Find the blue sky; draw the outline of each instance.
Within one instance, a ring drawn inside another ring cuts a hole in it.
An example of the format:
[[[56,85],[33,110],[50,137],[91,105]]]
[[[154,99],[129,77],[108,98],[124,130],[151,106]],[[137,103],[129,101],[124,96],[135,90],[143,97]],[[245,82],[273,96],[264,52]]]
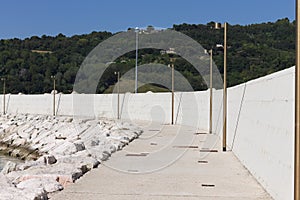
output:
[[[152,25],[156,27],[167,28],[172,27],[173,24],[187,23],[202,24],[212,21],[228,22],[231,24],[249,24],[265,22],[273,22],[278,19],[287,17],[291,20],[295,20],[295,0],[189,0],[84,0],[7,0],[0,0],[0,39],[15,38],[24,38],[36,35],[40,36],[44,34],[53,36],[62,33],[69,36],[76,34],[90,33],[92,31],[108,31],[115,32],[125,30],[129,27],[145,27],[148,25]]]

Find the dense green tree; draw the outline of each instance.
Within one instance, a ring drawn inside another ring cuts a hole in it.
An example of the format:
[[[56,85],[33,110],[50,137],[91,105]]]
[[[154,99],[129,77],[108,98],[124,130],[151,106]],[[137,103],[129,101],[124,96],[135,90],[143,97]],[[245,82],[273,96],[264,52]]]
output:
[[[60,34],[54,37],[44,35],[40,37],[34,36],[22,40],[17,38],[6,40],[0,40],[0,76],[7,76],[7,88],[9,93],[40,93],[51,92],[52,88],[52,83],[51,76],[55,74],[57,81],[57,87],[59,91],[66,93],[72,92],[73,84],[77,71],[84,59],[92,49],[104,40],[114,35],[108,32],[94,32],[89,34],[77,35],[70,37]],[[291,22],[286,18],[275,21],[277,22],[272,22],[242,26],[240,25],[229,25],[228,30],[228,85],[231,86],[293,66],[295,63],[295,22]],[[214,56],[214,61],[217,65],[221,73],[223,73],[223,50],[216,48],[216,44],[223,44],[223,31],[214,29],[214,23],[210,22],[206,24],[187,24],[173,25],[173,29],[189,36],[200,43],[204,48],[208,49],[213,48]],[[97,92],[101,93],[105,91],[117,81],[113,71],[119,71],[123,74],[135,67],[135,50],[119,57],[105,72],[104,75],[99,81]],[[202,90],[207,88],[199,74],[188,62],[181,58],[178,58],[175,63],[175,69],[182,73],[189,81],[195,90]],[[144,49],[139,51],[139,65],[151,63],[169,64],[169,55],[160,55],[160,50],[154,49]],[[147,30],[150,32],[154,30],[153,26],[148,26]],[[0,84],[0,92],[2,92],[2,88]]]

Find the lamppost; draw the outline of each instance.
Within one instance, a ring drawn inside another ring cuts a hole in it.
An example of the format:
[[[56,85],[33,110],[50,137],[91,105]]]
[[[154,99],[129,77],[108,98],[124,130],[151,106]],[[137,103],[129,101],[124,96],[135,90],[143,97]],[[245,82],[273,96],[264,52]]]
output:
[[[299,2],[300,1],[296,0],[296,57],[295,78],[295,140],[294,161],[294,200],[300,200],[300,54],[300,32],[299,34],[300,28],[300,11]]]
[[[173,50],[168,53],[170,55],[170,59],[171,73],[172,80],[171,81],[171,94],[172,92],[171,99],[171,123],[173,126],[174,122],[174,63],[176,59],[175,57],[172,57],[176,54],[175,49],[171,48],[169,48]]]
[[[139,28],[137,27],[135,28],[136,36],[136,56],[135,71],[135,93],[139,92],[138,91],[138,42]]]
[[[226,21],[222,26],[220,23],[215,23],[215,29],[219,29],[224,28],[224,46],[223,44],[224,52],[224,73],[223,82],[224,80],[223,87],[223,151],[226,151],[226,140],[227,132],[226,134],[227,128],[227,27],[228,25]]]
[[[210,58],[210,114],[209,118],[210,116],[209,127],[209,132],[211,135],[212,131],[212,102],[213,98],[212,85],[213,81],[212,83],[213,75],[212,71],[213,59],[212,61],[213,54],[213,50],[211,50],[213,49],[209,50]]]
[[[174,63],[176,59],[177,58],[170,58],[171,66],[171,70],[172,82],[171,91],[172,89],[171,104],[171,123],[173,126],[174,122]]]
[[[119,97],[120,93],[120,72],[118,71],[119,72],[114,72],[115,75],[117,75],[117,85],[118,83],[117,90],[117,95],[118,93],[117,98],[117,119],[120,119],[120,106],[119,108],[120,100],[120,95]]]
[[[6,106],[5,97],[6,93],[5,95],[6,91],[5,92],[6,88],[6,78],[5,79],[4,77],[0,79],[3,81],[3,114],[5,115],[6,114],[6,110],[5,108]]]
[[[53,116],[57,115],[56,114],[55,109],[55,97],[56,93],[55,95],[56,91],[56,87],[55,76],[51,76],[51,79],[53,79]]]

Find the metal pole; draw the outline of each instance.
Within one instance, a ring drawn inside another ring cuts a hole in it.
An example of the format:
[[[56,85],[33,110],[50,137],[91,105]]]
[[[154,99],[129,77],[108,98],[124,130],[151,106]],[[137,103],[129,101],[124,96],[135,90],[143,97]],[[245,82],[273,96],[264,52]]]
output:
[[[210,119],[209,124],[209,133],[212,133],[212,100],[213,96],[212,89],[212,77],[213,79],[212,70],[212,63],[213,63],[212,59],[213,55],[211,54],[213,54],[213,50],[212,49],[209,51],[210,55],[210,110],[209,121]]]
[[[6,108],[5,110],[6,104],[5,100],[6,90],[6,80],[7,79],[3,78],[3,113],[5,116],[6,112]]]
[[[138,91],[138,38],[139,30],[140,29],[136,28],[136,56],[135,71],[135,93],[139,92]]]
[[[172,70],[172,106],[171,121],[172,126],[174,123],[174,64],[173,63],[171,64]]]
[[[118,115],[118,119],[120,119],[120,105],[119,107],[120,101],[120,72],[117,72],[117,74],[118,78],[117,76],[118,84],[118,90],[117,88],[118,92],[118,100],[117,105],[118,103],[117,107],[118,105],[117,109]]]
[[[55,75],[53,78],[53,116],[55,116],[55,92],[56,94],[55,89]]]
[[[56,116],[55,107],[55,94],[56,96],[55,92],[56,94],[56,89],[55,76],[51,76],[51,77],[53,80],[53,116]]]
[[[227,123],[227,22],[225,22],[224,25],[224,79],[223,98],[223,151],[226,151],[226,135]]]
[[[300,32],[299,34],[300,28],[300,13],[298,0],[296,0],[296,52],[296,57],[295,78],[295,137],[294,168],[294,200],[300,200],[300,55],[299,57],[300,51]]]

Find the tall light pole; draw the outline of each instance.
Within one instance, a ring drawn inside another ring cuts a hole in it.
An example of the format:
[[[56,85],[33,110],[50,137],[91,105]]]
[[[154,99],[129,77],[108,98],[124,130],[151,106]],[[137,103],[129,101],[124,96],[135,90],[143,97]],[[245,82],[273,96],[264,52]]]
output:
[[[6,88],[6,78],[5,79],[4,77],[0,79],[3,81],[3,113],[5,116],[6,112],[6,104],[5,100],[6,90],[5,92]]]
[[[300,54],[300,32],[299,34],[300,28],[300,15],[299,0],[296,0],[296,57],[295,78],[295,142],[294,163],[294,200],[300,200]]]
[[[173,126],[174,122],[174,63],[176,58],[170,58],[171,66],[171,72],[172,82],[171,91],[172,89],[171,93],[172,91],[171,102],[171,123]]]
[[[56,116],[55,107],[55,97],[56,93],[55,95],[56,91],[56,87],[55,76],[51,76],[51,77],[53,80],[53,116]]]
[[[212,87],[213,81],[212,83],[213,75],[212,70],[213,62],[213,58],[212,60],[213,54],[213,50],[211,50],[213,49],[209,50],[210,58],[210,108],[209,123],[209,132],[211,135],[212,131],[212,104],[213,96]]]
[[[228,25],[226,21],[223,25],[223,26],[219,23],[215,23],[215,27],[216,29],[220,29],[222,27],[224,28],[224,46],[223,44],[224,52],[224,66],[223,71],[224,69],[224,73],[223,82],[224,80],[223,87],[223,151],[226,151],[226,147],[227,125],[227,27]]]
[[[176,59],[174,56],[176,54],[175,49],[171,48],[169,49],[174,49],[168,54],[170,54],[171,72],[171,82],[172,80],[171,85],[171,123],[173,126],[174,122],[174,106],[175,108],[174,103],[174,63]]]
[[[118,83],[117,91],[118,95],[117,96],[117,119],[120,119],[120,105],[119,107],[120,101],[120,95],[119,97],[120,93],[120,72],[118,71],[119,72],[114,72],[115,75],[117,75],[117,85]]]
[[[136,36],[136,56],[135,71],[135,93],[139,92],[138,91],[138,42],[139,28],[137,27],[135,28]]]

